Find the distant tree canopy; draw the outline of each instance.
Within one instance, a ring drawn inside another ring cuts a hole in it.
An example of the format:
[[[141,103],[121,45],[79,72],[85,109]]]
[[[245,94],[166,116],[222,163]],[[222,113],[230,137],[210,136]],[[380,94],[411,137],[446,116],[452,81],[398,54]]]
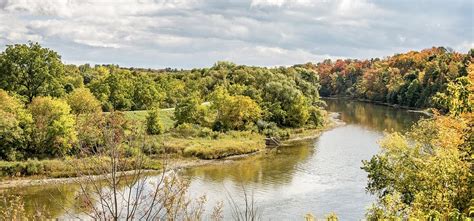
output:
[[[469,53],[463,54],[441,47],[426,49],[419,52],[413,51],[407,53],[394,55],[385,59],[357,60],[338,60],[334,61],[328,60],[315,64],[307,64],[302,66],[313,69],[319,75],[321,86],[320,93],[324,96],[346,96],[411,107],[435,107],[440,108],[444,111],[464,112],[472,110],[472,97],[469,103],[468,94],[473,94],[469,86],[473,84],[472,67],[474,48]]]

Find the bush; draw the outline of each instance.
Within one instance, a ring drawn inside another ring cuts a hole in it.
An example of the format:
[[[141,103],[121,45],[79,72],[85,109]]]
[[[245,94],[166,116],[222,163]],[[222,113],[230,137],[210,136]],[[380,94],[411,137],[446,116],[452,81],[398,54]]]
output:
[[[17,99],[11,96],[4,90],[0,89],[0,159],[6,160],[15,160],[23,158],[25,148],[29,141],[32,119],[31,114],[28,113],[21,102]]]
[[[122,146],[124,153],[125,157],[135,157],[139,155],[140,153],[140,149],[136,147],[124,144]]]
[[[200,134],[202,129],[201,126],[200,126],[196,124],[184,123],[179,125],[172,131],[174,132],[174,136],[179,137],[196,137]]]
[[[79,89],[75,89],[72,93],[67,96],[67,102],[71,108],[72,113],[77,114],[82,114],[100,112],[101,110],[101,104],[96,98],[90,91],[88,88],[77,88]]]
[[[159,115],[158,110],[152,110],[150,111],[149,111],[147,116],[146,119],[146,130],[148,134],[152,135],[161,134],[164,132],[164,128],[161,122]]]
[[[18,176],[27,176],[44,174],[45,172],[45,168],[44,164],[40,161],[36,160],[26,160],[28,161],[16,162],[10,162],[0,161],[0,176],[11,176],[9,177]]]
[[[288,139],[290,136],[290,132],[289,134],[288,130],[279,128],[276,123],[272,122],[268,122],[260,120],[257,123],[257,127],[259,132],[267,137],[273,137],[284,140],[284,139]]]
[[[28,107],[32,114],[33,118],[33,124],[34,124],[32,136],[34,147],[31,151],[41,156],[61,156],[67,154],[71,150],[73,145],[77,140],[75,128],[75,119],[70,113],[71,109],[69,105],[62,100],[49,97],[36,97]]]
[[[323,125],[325,120],[325,111],[319,108],[312,106],[309,110],[309,116],[308,123],[318,127]]]
[[[147,155],[154,155],[163,153],[164,151],[162,144],[162,141],[159,139],[153,139],[151,140],[147,140],[143,145],[143,153]]]

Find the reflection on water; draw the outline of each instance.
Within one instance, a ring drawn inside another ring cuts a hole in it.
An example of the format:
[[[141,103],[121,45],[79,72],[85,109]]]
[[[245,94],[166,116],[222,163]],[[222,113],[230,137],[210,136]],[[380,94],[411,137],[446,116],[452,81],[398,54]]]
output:
[[[380,105],[375,105],[370,103],[354,101],[342,99],[336,99],[334,100],[326,100],[328,111],[337,112],[341,112],[341,120],[348,124],[353,124],[358,125],[366,129],[376,131],[405,131],[411,126],[413,122],[419,119],[420,114],[409,112],[403,109],[395,109],[391,107]]]
[[[0,191],[0,194],[9,197],[12,195],[17,195],[22,196],[24,204],[25,213],[32,217],[37,211],[46,212],[48,217],[58,217],[65,213],[66,208],[68,210],[74,211],[76,205],[74,202],[75,196],[78,190],[78,186],[71,184],[69,185],[54,185],[36,186],[24,188],[19,188],[5,189]],[[2,209],[0,204],[0,210]]]
[[[208,200],[208,213],[218,201],[228,202],[228,194],[238,201],[243,193],[242,186],[249,193],[253,194],[265,220],[288,220],[303,219],[304,214],[310,212],[318,217],[322,217],[330,212],[336,212],[342,220],[351,220],[363,218],[366,208],[373,201],[373,197],[365,193],[366,175],[361,169],[361,160],[368,159],[378,151],[377,142],[383,135],[383,131],[387,130],[402,131],[408,129],[421,115],[402,110],[366,103],[344,100],[327,100],[328,110],[341,113],[341,118],[346,124],[323,133],[317,140],[299,142],[292,145],[232,162],[187,169],[180,172],[181,176],[191,180],[190,196],[200,196],[206,193]],[[52,216],[60,216],[63,211],[63,207],[73,208],[77,188],[73,185],[62,185],[6,190],[10,194],[24,195],[27,210],[33,212],[38,205],[46,206]],[[224,208],[225,217],[230,219],[230,208]]]

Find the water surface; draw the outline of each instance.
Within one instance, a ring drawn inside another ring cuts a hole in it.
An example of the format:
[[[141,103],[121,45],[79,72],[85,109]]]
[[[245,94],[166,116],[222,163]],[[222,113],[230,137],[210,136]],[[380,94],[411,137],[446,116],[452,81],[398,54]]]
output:
[[[357,220],[363,218],[367,207],[374,201],[374,197],[366,194],[365,189],[367,181],[366,173],[360,169],[363,160],[368,160],[378,152],[377,141],[383,137],[384,131],[406,131],[421,115],[384,106],[367,103],[345,100],[327,100],[327,110],[340,113],[340,119],[346,124],[322,133],[320,137],[314,140],[296,143],[288,147],[283,147],[269,153],[248,158],[227,165],[216,165],[187,169],[181,174],[191,180],[191,193],[196,194],[207,194],[210,206],[220,201],[228,202],[229,195],[236,200],[242,200],[243,190],[253,195],[265,220],[293,220],[297,217],[302,219],[307,212],[321,218],[333,211],[343,220]],[[232,216],[227,209],[227,217]]]

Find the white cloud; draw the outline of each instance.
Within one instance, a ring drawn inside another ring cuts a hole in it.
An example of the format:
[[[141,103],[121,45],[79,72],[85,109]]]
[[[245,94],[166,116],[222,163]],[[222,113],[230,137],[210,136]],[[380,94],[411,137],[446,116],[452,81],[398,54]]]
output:
[[[66,61],[90,61],[116,63],[124,65],[158,67],[166,66],[181,67],[200,67],[212,64],[217,60],[230,59],[236,62],[255,65],[284,65],[318,60],[330,57],[342,57],[365,58],[388,55],[410,49],[419,49],[435,46],[451,46],[458,50],[465,51],[472,46],[473,31],[469,8],[474,4],[466,0],[456,0],[451,5],[442,1],[422,2],[414,2],[406,0],[377,2],[370,0],[168,0],[0,0],[0,44],[23,43],[30,40],[39,42],[58,51]]]

